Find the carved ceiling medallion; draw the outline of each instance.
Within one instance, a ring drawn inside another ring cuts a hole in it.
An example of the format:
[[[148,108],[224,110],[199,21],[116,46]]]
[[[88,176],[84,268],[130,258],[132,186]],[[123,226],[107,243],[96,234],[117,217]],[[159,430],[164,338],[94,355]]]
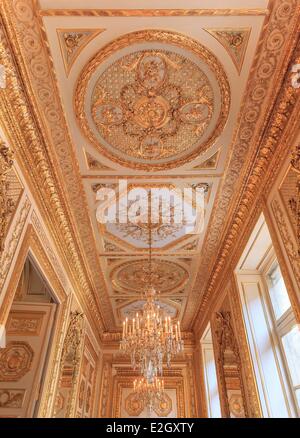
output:
[[[149,283],[149,271],[148,260],[136,260],[138,261],[124,263],[113,270],[111,275],[113,284],[115,287],[127,290],[138,291],[143,292]],[[171,290],[175,291],[177,288],[182,287],[186,284],[189,278],[188,272],[183,267],[176,263],[157,259],[152,262],[153,270],[152,279],[152,283],[158,292],[167,292]]]
[[[224,71],[214,55],[197,42],[184,36],[169,32],[155,31],[140,31],[121,37],[103,48],[89,63],[83,71],[78,83],[75,96],[75,110],[80,126],[87,137],[103,154],[125,166],[150,170],[176,166],[192,159],[209,148],[220,134],[226,121],[229,109],[230,97],[229,87]]]

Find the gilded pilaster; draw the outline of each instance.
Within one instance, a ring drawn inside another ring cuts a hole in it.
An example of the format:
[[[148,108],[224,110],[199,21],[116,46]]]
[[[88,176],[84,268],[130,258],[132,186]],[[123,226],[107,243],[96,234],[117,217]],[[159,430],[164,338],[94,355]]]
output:
[[[216,367],[218,380],[220,401],[221,407],[222,417],[229,418],[238,418],[249,417],[249,415],[245,398],[244,384],[242,376],[242,368],[239,350],[232,324],[232,318],[231,311],[222,311],[214,313],[211,323],[213,343],[216,360]]]
[[[54,417],[62,418],[71,418],[75,416],[76,400],[79,379],[78,379],[81,362],[84,343],[83,341],[84,337],[84,315],[77,311],[73,311],[70,315],[69,326],[65,337],[60,365],[60,373],[61,371],[60,379],[56,395],[56,406],[54,410]],[[67,399],[65,406],[61,410],[60,399]]]

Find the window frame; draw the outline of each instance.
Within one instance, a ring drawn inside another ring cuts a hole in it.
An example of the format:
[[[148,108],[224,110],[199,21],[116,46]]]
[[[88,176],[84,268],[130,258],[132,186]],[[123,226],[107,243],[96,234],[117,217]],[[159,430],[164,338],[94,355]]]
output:
[[[296,319],[291,301],[289,296],[290,306],[279,318],[276,318],[275,312],[272,301],[267,276],[274,263],[278,264],[287,293],[289,294],[285,279],[277,256],[273,246],[271,251],[261,265],[260,273],[264,287],[263,299],[272,328],[272,336],[275,342],[277,352],[279,361],[282,363],[287,382],[294,406],[295,409],[300,417],[300,406],[297,399],[296,391],[300,389],[300,384],[295,386],[293,383],[284,347],[282,338],[292,330],[295,326],[299,326]]]

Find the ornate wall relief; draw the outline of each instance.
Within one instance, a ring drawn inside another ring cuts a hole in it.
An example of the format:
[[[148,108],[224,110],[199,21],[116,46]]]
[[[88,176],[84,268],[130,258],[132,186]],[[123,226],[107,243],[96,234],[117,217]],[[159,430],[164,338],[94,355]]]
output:
[[[96,363],[97,357],[87,337],[85,344],[79,378],[80,380],[78,395],[76,415],[77,418],[88,418],[93,416],[93,410],[95,390],[96,378]]]
[[[60,365],[60,378],[57,390],[57,394],[56,398],[58,398],[55,403],[54,417],[58,418],[73,417],[75,416],[75,409],[79,372],[82,358],[83,338],[83,333],[84,315],[77,311],[75,311],[70,313],[70,319],[68,329],[64,340],[63,349]],[[66,402],[62,405],[61,400],[66,399]]]
[[[8,343],[6,348],[0,351],[0,381],[12,382],[20,380],[24,375],[30,371],[34,355],[34,352],[31,347],[27,342],[19,341],[12,341]]]
[[[120,368],[114,378],[113,395],[113,411],[112,416],[115,418],[128,418],[132,417],[151,418],[183,418],[186,416],[185,403],[187,395],[184,389],[183,377],[179,371],[175,372],[173,377],[171,376],[172,372],[171,371],[169,376],[164,376],[165,386],[165,394],[162,400],[156,400],[153,405],[153,409],[150,411],[148,407],[136,397],[136,395],[133,391],[133,380],[137,377],[134,372],[129,372]]]
[[[220,386],[219,390],[221,402],[222,416],[234,418],[240,418],[248,416],[247,411],[244,394],[243,381],[241,371],[241,362],[238,347],[231,323],[231,313],[227,311],[223,311],[215,314],[212,324],[212,331],[216,361],[218,380]]]
[[[22,311],[11,311],[6,325],[7,329],[7,335],[30,336],[39,336],[42,324],[42,321],[44,316],[44,312],[31,312],[25,313]]]
[[[109,411],[110,406],[109,399],[110,392],[111,388],[110,386],[112,382],[111,375],[112,370],[111,369],[111,363],[109,360],[105,360],[104,363],[102,371],[102,378],[101,387],[100,398],[101,402],[100,409],[100,417],[102,418],[110,416],[111,414]]]
[[[14,302],[11,309],[7,325],[7,345],[5,349],[0,350],[0,414],[7,415],[14,415],[31,418],[37,415],[38,408],[42,397],[40,390],[46,379],[49,362],[45,360],[49,346],[49,342],[52,331],[55,308],[55,304],[51,303]],[[41,376],[44,376],[43,381],[41,381]]]
[[[24,399],[25,391],[24,389],[11,389],[7,388],[9,389],[0,389],[0,408],[8,408],[18,409],[22,408],[23,403]]]

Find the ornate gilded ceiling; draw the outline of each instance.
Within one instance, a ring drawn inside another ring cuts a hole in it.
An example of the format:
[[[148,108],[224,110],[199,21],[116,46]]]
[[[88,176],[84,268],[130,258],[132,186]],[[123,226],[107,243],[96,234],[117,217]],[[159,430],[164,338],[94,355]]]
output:
[[[216,196],[231,143],[242,97],[264,19],[266,2],[260,2],[261,9],[255,14],[245,12],[219,17],[215,15],[186,17],[175,20],[167,16],[155,20],[149,19],[141,25],[140,19],[129,12],[127,17],[90,16],[86,13],[73,15],[67,11],[48,11],[46,2],[42,18],[72,139],[74,143],[89,207],[89,214],[106,290],[112,306],[107,312],[113,312],[117,328],[124,309],[135,305],[147,280],[147,265],[148,241],[147,230],[140,224],[98,224],[95,214],[98,203],[96,193],[99,188],[110,188],[116,191],[118,201],[128,194],[119,191],[119,179],[128,179],[128,191],[133,188],[170,187],[181,189],[199,186],[205,187],[205,229],[199,236],[187,231],[185,225],[158,224],[152,228],[156,285],[160,293],[161,304],[171,306],[187,327],[193,316],[196,300],[189,300],[195,279],[208,225],[215,208]]]
[[[174,167],[203,153],[212,145],[223,129],[228,116],[230,101],[230,90],[226,75],[220,63],[212,53],[199,43],[177,33],[162,31],[146,30],[125,35],[107,45],[95,55],[83,70],[79,78],[75,95],[75,111],[80,125],[85,135],[104,155],[128,167],[146,169],[161,169]]]
[[[102,315],[104,331],[119,330],[121,318],[141,304],[140,291],[143,287],[147,262],[147,237],[142,225],[99,224],[96,219],[97,200],[96,191],[103,187],[116,189],[117,201],[127,194],[119,188],[119,180],[127,180],[129,187],[166,187],[171,184],[174,188],[205,187],[205,219],[203,233],[197,234],[178,225],[153,227],[153,253],[157,286],[160,291],[160,302],[182,319],[184,329],[191,330],[199,304],[206,298],[207,289],[233,207],[243,176],[242,170],[254,145],[276,83],[276,66],[284,59],[285,41],[293,15],[293,1],[273,1],[269,10],[267,0],[244,0],[238,9],[236,0],[202,1],[201,10],[194,0],[161,0],[125,2],[117,0],[112,10],[110,1],[102,1],[100,11],[95,0],[40,0],[39,4],[19,0],[6,7],[15,21],[17,50],[31,90],[31,99],[47,136],[50,154],[54,159],[72,218],[72,224],[88,281],[90,307]]]

